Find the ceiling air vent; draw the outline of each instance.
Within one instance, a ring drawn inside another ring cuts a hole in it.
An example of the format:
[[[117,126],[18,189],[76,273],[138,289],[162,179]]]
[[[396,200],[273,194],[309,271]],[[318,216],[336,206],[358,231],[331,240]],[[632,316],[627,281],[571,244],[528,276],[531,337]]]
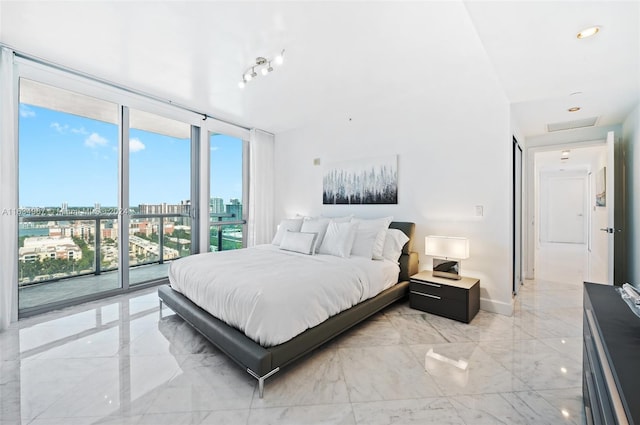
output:
[[[590,118],[582,119],[563,122],[557,123],[553,123],[547,124],[547,128],[548,132],[553,132],[557,131],[573,129],[587,127],[591,127],[595,125],[599,117],[592,117]]]

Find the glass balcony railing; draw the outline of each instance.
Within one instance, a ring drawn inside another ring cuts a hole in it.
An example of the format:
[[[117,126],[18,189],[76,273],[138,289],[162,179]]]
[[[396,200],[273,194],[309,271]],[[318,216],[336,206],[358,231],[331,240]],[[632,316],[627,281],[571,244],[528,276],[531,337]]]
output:
[[[75,276],[99,275],[105,272],[117,270],[119,263],[118,238],[119,224],[117,215],[42,215],[21,217],[19,228],[19,287],[54,281]],[[165,262],[191,254],[191,219],[188,215],[164,214],[131,215],[129,226],[129,263],[131,267]]]
[[[118,216],[105,214],[69,215],[51,215],[25,216],[20,218],[19,229],[19,286],[22,287],[79,276],[96,275],[117,270],[119,266],[119,225]],[[133,214],[129,221],[129,268],[160,263],[191,255],[191,217],[187,214]],[[210,218],[210,251],[218,251],[243,248],[245,220],[237,219],[235,214],[221,213],[211,213]]]
[[[237,218],[235,213],[211,213],[210,216],[209,243],[211,252],[216,252],[226,250],[231,250],[243,248],[244,244],[244,226],[247,222]]]

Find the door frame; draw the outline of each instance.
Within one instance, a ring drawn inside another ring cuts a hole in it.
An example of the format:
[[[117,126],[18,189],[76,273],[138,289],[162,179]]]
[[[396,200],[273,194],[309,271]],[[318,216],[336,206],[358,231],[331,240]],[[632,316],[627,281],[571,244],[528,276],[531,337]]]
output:
[[[513,148],[512,159],[513,163],[512,170],[512,224],[513,228],[512,245],[513,258],[512,259],[512,274],[513,286],[512,288],[513,294],[517,294],[519,289],[523,282],[523,186],[523,175],[524,177],[523,167],[524,163],[523,158],[523,151],[514,135],[512,138],[513,144]]]
[[[585,141],[539,146],[526,147],[525,152],[525,200],[525,221],[526,225],[523,227],[524,233],[524,279],[535,279],[536,273],[536,260],[537,229],[539,218],[537,215],[538,203],[536,197],[537,183],[536,179],[535,154],[539,152],[545,152],[586,147],[601,146],[605,145],[605,138],[599,138]]]

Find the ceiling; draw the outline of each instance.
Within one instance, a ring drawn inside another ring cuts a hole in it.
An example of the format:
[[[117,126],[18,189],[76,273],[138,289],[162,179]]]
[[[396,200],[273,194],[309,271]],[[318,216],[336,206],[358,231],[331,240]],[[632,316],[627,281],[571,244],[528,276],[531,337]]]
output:
[[[597,125],[620,124],[640,99],[640,3],[605,1],[509,1],[335,2],[309,1],[287,2],[159,1],[117,1],[63,2],[0,1],[0,42],[17,50],[244,126],[257,127],[276,133],[298,128],[317,121],[364,115],[373,109],[398,113],[410,108],[434,107],[457,107],[477,89],[468,81],[494,80],[503,90],[518,129],[526,137],[546,134],[546,124],[598,116]],[[259,56],[274,57],[285,48],[285,65],[265,77],[260,77],[241,90],[237,85],[244,70]],[[575,33],[593,24],[603,27],[597,36],[579,41]],[[570,113],[566,109],[580,105],[581,111]],[[474,112],[461,106],[461,114]]]

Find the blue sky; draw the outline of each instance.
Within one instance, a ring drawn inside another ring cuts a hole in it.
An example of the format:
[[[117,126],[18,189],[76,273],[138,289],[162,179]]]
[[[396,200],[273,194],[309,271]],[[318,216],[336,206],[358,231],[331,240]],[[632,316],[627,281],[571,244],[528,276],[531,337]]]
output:
[[[19,137],[19,203],[21,207],[60,206],[64,201],[70,206],[92,206],[96,203],[106,206],[116,206],[118,189],[118,129],[116,125],[21,103],[20,108]],[[135,206],[141,203],[176,203],[190,198],[190,144],[188,140],[174,138],[140,130],[130,129],[130,205]],[[231,198],[242,198],[242,143],[237,138],[221,135],[213,135],[210,142],[211,162],[211,197],[222,197],[226,202]]]

